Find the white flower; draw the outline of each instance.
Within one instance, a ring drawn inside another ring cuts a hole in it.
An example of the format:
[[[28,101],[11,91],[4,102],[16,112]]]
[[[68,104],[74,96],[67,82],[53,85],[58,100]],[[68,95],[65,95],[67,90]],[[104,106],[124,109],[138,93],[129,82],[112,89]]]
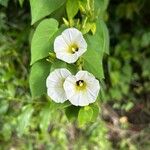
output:
[[[65,30],[64,30],[60,36],[56,37],[55,41],[54,42],[54,50],[56,54],[56,57],[59,59],[64,61],[68,63],[72,63],[76,62],[79,57],[87,50],[87,44],[80,31],[74,28],[70,28]]]
[[[98,80],[90,73],[86,71],[79,71],[75,76],[71,75],[67,77],[64,83],[64,89],[66,93],[66,95],[68,99],[73,105],[78,106],[85,106],[96,101],[100,88],[100,85]]]
[[[47,92],[48,95],[51,99],[57,103],[62,103],[66,101],[67,99],[63,86],[65,79],[70,75],[72,74],[67,70],[68,69],[63,68],[59,69],[55,69],[53,72],[52,71],[49,75],[46,80]]]

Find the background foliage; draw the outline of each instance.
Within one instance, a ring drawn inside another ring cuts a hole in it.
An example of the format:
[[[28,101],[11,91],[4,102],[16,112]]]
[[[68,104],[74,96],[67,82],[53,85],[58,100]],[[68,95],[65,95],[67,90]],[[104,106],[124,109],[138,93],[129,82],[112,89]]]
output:
[[[150,59],[150,38],[149,9],[150,5],[148,0],[125,0],[121,1],[117,0],[111,0],[109,4],[108,11],[102,15],[108,26],[110,34],[110,56],[106,55],[103,64],[105,79],[99,102],[100,110],[99,116],[94,123],[90,123],[83,127],[78,127],[74,119],[70,113],[69,109],[77,111],[74,107],[68,107],[65,114],[70,116],[65,116],[63,110],[56,111],[60,106],[53,103],[49,102],[45,96],[38,99],[36,101],[32,100],[29,88],[30,43],[38,20],[44,16],[48,15],[49,11],[53,9],[57,9],[57,3],[63,7],[57,12],[63,15],[64,9],[64,1],[57,0],[53,5],[42,13],[41,12],[44,6],[40,5],[39,12],[40,15],[33,11],[32,14],[32,21],[33,27],[29,26],[31,22],[29,1],[13,0],[14,1],[0,0],[0,87],[0,149],[4,150],[7,149],[27,150],[37,149],[39,150],[44,149],[98,149],[107,150],[111,149],[130,150],[147,150],[150,146],[150,131],[149,127],[150,117],[150,105],[149,101],[150,95],[150,69],[149,65]],[[68,1],[67,5],[71,5],[67,11],[70,17],[74,17],[76,10],[70,11],[76,7],[70,8],[72,6]],[[36,5],[36,0],[31,0],[31,7]],[[92,113],[89,108],[88,114],[84,114],[85,117]],[[95,114],[98,107],[93,107]],[[52,27],[57,29],[57,23],[53,22],[56,25]],[[67,117],[73,121],[68,123]],[[66,108],[68,105],[67,103],[62,107]],[[55,17],[63,22],[62,18]],[[39,72],[35,73],[37,77]],[[78,119],[84,121],[81,117]],[[36,64],[39,66],[44,64]],[[38,85],[32,85],[38,87]]]

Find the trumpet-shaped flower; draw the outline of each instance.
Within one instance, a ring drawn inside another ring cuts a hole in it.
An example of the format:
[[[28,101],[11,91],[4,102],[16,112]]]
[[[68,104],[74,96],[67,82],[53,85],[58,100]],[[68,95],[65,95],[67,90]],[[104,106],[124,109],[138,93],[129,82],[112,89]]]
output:
[[[56,54],[56,57],[59,59],[64,61],[68,63],[72,63],[76,62],[79,57],[87,50],[87,44],[81,32],[75,28],[70,28],[65,30],[64,30],[60,36],[56,37],[55,41],[54,42],[54,50]]]
[[[100,85],[98,80],[90,73],[86,71],[79,71],[75,76],[71,75],[67,77],[64,83],[64,89],[66,93],[67,98],[73,105],[78,106],[85,106],[96,101],[100,88]]]
[[[48,95],[51,99],[57,103],[62,103],[66,101],[67,99],[63,86],[65,79],[70,75],[72,74],[67,70],[68,69],[63,68],[59,69],[55,69],[53,72],[52,71],[49,75],[46,80],[47,92]]]

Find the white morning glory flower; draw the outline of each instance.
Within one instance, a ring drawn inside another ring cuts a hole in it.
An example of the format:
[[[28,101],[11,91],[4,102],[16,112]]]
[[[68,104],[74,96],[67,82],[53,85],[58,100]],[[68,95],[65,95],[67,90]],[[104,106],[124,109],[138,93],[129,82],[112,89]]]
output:
[[[75,76],[71,75],[67,77],[64,83],[64,89],[66,93],[66,95],[68,99],[73,105],[78,106],[85,106],[96,101],[100,88],[100,85],[98,80],[90,73],[86,71],[79,71]]]
[[[63,68],[59,69],[55,69],[53,72],[52,71],[49,75],[46,80],[47,92],[48,95],[51,99],[57,103],[62,103],[66,101],[67,99],[63,86],[65,79],[70,75],[72,74],[67,70],[68,69]]]
[[[70,28],[65,30],[64,30],[60,36],[56,37],[56,38],[54,42],[54,50],[56,54],[56,57],[59,59],[64,61],[68,63],[72,63],[76,62],[79,57],[87,50],[87,44],[81,32],[75,28]]]

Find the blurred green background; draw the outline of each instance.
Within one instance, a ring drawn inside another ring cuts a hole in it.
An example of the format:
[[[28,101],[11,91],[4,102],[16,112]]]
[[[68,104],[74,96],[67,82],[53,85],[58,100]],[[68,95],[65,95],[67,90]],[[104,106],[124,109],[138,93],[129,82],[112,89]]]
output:
[[[100,106],[101,110],[99,116],[96,121],[81,128],[77,127],[76,123],[69,123],[63,111],[49,111],[49,106],[44,103],[44,97],[34,102],[31,98],[28,80],[29,76],[30,48],[30,43],[34,28],[35,27],[30,25],[31,21],[29,1],[27,0],[0,0],[0,150],[85,150],[149,150],[150,148],[150,63],[150,0],[110,0],[109,6],[106,16],[106,22],[108,26],[110,34],[110,55],[104,57],[104,63],[105,79],[101,96]],[[30,104],[34,106],[34,111]],[[47,115],[49,119],[47,123]]]

